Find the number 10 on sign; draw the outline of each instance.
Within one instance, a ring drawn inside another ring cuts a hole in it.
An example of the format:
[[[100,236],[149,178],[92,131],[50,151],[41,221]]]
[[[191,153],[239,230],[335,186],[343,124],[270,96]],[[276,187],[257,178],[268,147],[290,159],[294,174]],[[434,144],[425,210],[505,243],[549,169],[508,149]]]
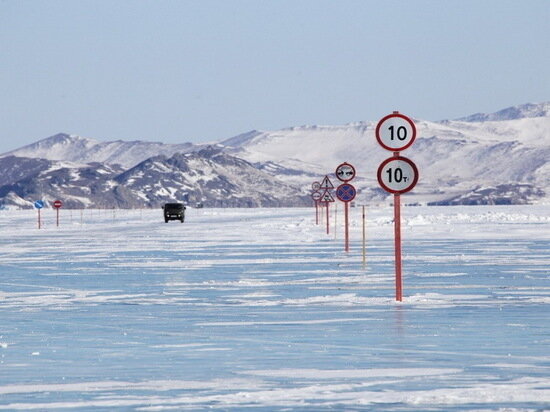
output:
[[[382,162],[378,169],[377,174],[378,181],[381,187],[388,192],[394,194],[394,220],[396,287],[396,301],[402,301],[402,275],[401,252],[401,227],[400,204],[400,195],[413,189],[418,180],[418,170],[415,164],[410,160],[400,156],[399,152],[406,149],[412,145],[416,137],[416,128],[413,121],[408,117],[394,111],[380,120],[377,125],[375,133],[378,143],[385,149],[393,152],[394,156]]]
[[[389,193],[398,194],[406,193],[414,188],[418,180],[418,170],[415,164],[407,158],[399,156],[395,156],[384,161],[379,167],[377,175],[380,186]]]
[[[408,117],[398,113],[393,113],[381,119],[377,125],[376,130],[376,137],[380,145],[387,150],[395,152],[405,150],[413,144],[416,137],[416,128],[412,120]]]

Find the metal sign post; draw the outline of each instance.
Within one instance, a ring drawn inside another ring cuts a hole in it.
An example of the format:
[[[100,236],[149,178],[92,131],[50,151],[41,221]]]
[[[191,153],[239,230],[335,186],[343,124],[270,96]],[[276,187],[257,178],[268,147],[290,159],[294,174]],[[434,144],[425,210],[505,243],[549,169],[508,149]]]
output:
[[[339,186],[336,193],[338,199],[344,202],[344,212],[345,220],[344,218],[345,234],[345,251],[349,253],[349,203],[356,197],[356,189],[350,184],[348,182],[355,178],[356,172],[355,168],[351,164],[344,162],[337,167],[335,174],[338,179],[344,183]]]
[[[344,223],[345,229],[345,251],[349,253],[349,203],[355,198],[356,194],[355,187],[348,183],[344,183],[338,187],[336,193],[337,197],[340,201],[344,202],[344,211],[345,219]]]
[[[62,201],[60,200],[55,200],[53,204],[54,208],[56,208],[56,226],[59,227],[59,210],[63,205]]]
[[[41,229],[41,210],[44,206],[44,201],[40,200],[38,200],[34,202],[34,206],[38,211],[38,229]]]
[[[363,269],[365,269],[366,263],[366,221],[365,206],[362,206],[362,257]]]
[[[326,230],[327,236],[330,232],[329,213],[329,204],[335,201],[328,189],[326,189],[321,198],[321,202],[325,204],[326,206]]]
[[[402,275],[401,225],[400,195],[413,189],[419,178],[417,166],[410,160],[400,156],[400,151],[406,149],[412,145],[416,137],[416,127],[411,119],[397,112],[393,113],[381,119],[377,125],[375,134],[378,142],[384,149],[394,152],[394,156],[383,161],[379,167],[377,173],[378,182],[383,189],[394,194],[394,227],[395,249],[395,267],[396,301],[402,301],[403,286]]]
[[[330,225],[329,220],[329,203],[334,202],[334,199],[330,192],[330,190],[334,188],[334,186],[328,176],[326,175],[320,185],[320,189],[324,190],[320,201],[326,205],[326,231],[328,235],[330,231],[329,229]]]
[[[316,225],[319,225],[319,210],[318,203],[319,203],[316,199],[315,201],[315,205],[316,221]]]
[[[317,225],[319,224],[319,207],[318,207],[320,199],[321,199],[322,195],[320,192],[316,191],[311,194],[312,198],[315,204],[316,226]]]
[[[336,203],[334,203],[334,220],[333,224],[334,230],[334,240],[337,240],[337,233],[338,225],[337,227],[338,215],[338,204]]]

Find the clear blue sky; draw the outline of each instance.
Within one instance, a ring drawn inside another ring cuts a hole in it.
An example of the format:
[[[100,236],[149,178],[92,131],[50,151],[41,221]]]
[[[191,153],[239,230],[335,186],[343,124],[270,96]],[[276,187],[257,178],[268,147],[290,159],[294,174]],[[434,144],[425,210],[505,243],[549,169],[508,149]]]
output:
[[[145,140],[173,142],[221,140],[252,129],[272,130],[306,124],[338,124],[379,118],[395,109],[416,118],[432,120],[461,117],[476,112],[492,112],[517,104],[550,100],[550,0],[373,1],[293,0],[214,0],[180,1],[50,0],[46,1],[0,0],[0,154],[62,131],[103,140]]]

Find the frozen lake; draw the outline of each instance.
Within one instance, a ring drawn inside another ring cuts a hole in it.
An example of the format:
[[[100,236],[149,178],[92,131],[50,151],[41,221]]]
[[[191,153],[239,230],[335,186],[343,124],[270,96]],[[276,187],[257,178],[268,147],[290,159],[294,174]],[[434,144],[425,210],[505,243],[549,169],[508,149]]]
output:
[[[404,301],[395,302],[392,209],[385,207],[367,209],[367,266],[362,265],[360,208],[351,209],[351,252],[343,252],[341,204],[337,231],[326,235],[324,226],[316,226],[313,209],[188,209],[186,223],[164,223],[161,211],[61,211],[61,227],[55,227],[55,211],[43,210],[44,229],[37,230],[36,211],[0,211],[0,410],[230,410],[465,411],[540,411],[550,408],[550,206],[494,207],[403,207]]]

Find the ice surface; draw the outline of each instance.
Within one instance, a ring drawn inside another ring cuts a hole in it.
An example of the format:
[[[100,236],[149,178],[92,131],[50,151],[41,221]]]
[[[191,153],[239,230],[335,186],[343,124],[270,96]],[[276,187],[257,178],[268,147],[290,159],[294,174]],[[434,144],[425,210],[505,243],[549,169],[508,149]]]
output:
[[[394,301],[393,214],[390,208],[367,208],[367,266],[362,265],[360,208],[351,208],[351,252],[343,253],[343,216],[338,215],[338,228],[327,236],[323,226],[315,226],[314,209],[187,209],[186,222],[163,223],[162,211],[61,210],[61,227],[55,227],[55,211],[43,210],[43,229],[38,230],[36,211],[0,211],[0,410],[260,410],[479,411],[548,409],[550,404],[550,251],[550,217],[547,206],[513,207],[403,207],[404,302]]]

